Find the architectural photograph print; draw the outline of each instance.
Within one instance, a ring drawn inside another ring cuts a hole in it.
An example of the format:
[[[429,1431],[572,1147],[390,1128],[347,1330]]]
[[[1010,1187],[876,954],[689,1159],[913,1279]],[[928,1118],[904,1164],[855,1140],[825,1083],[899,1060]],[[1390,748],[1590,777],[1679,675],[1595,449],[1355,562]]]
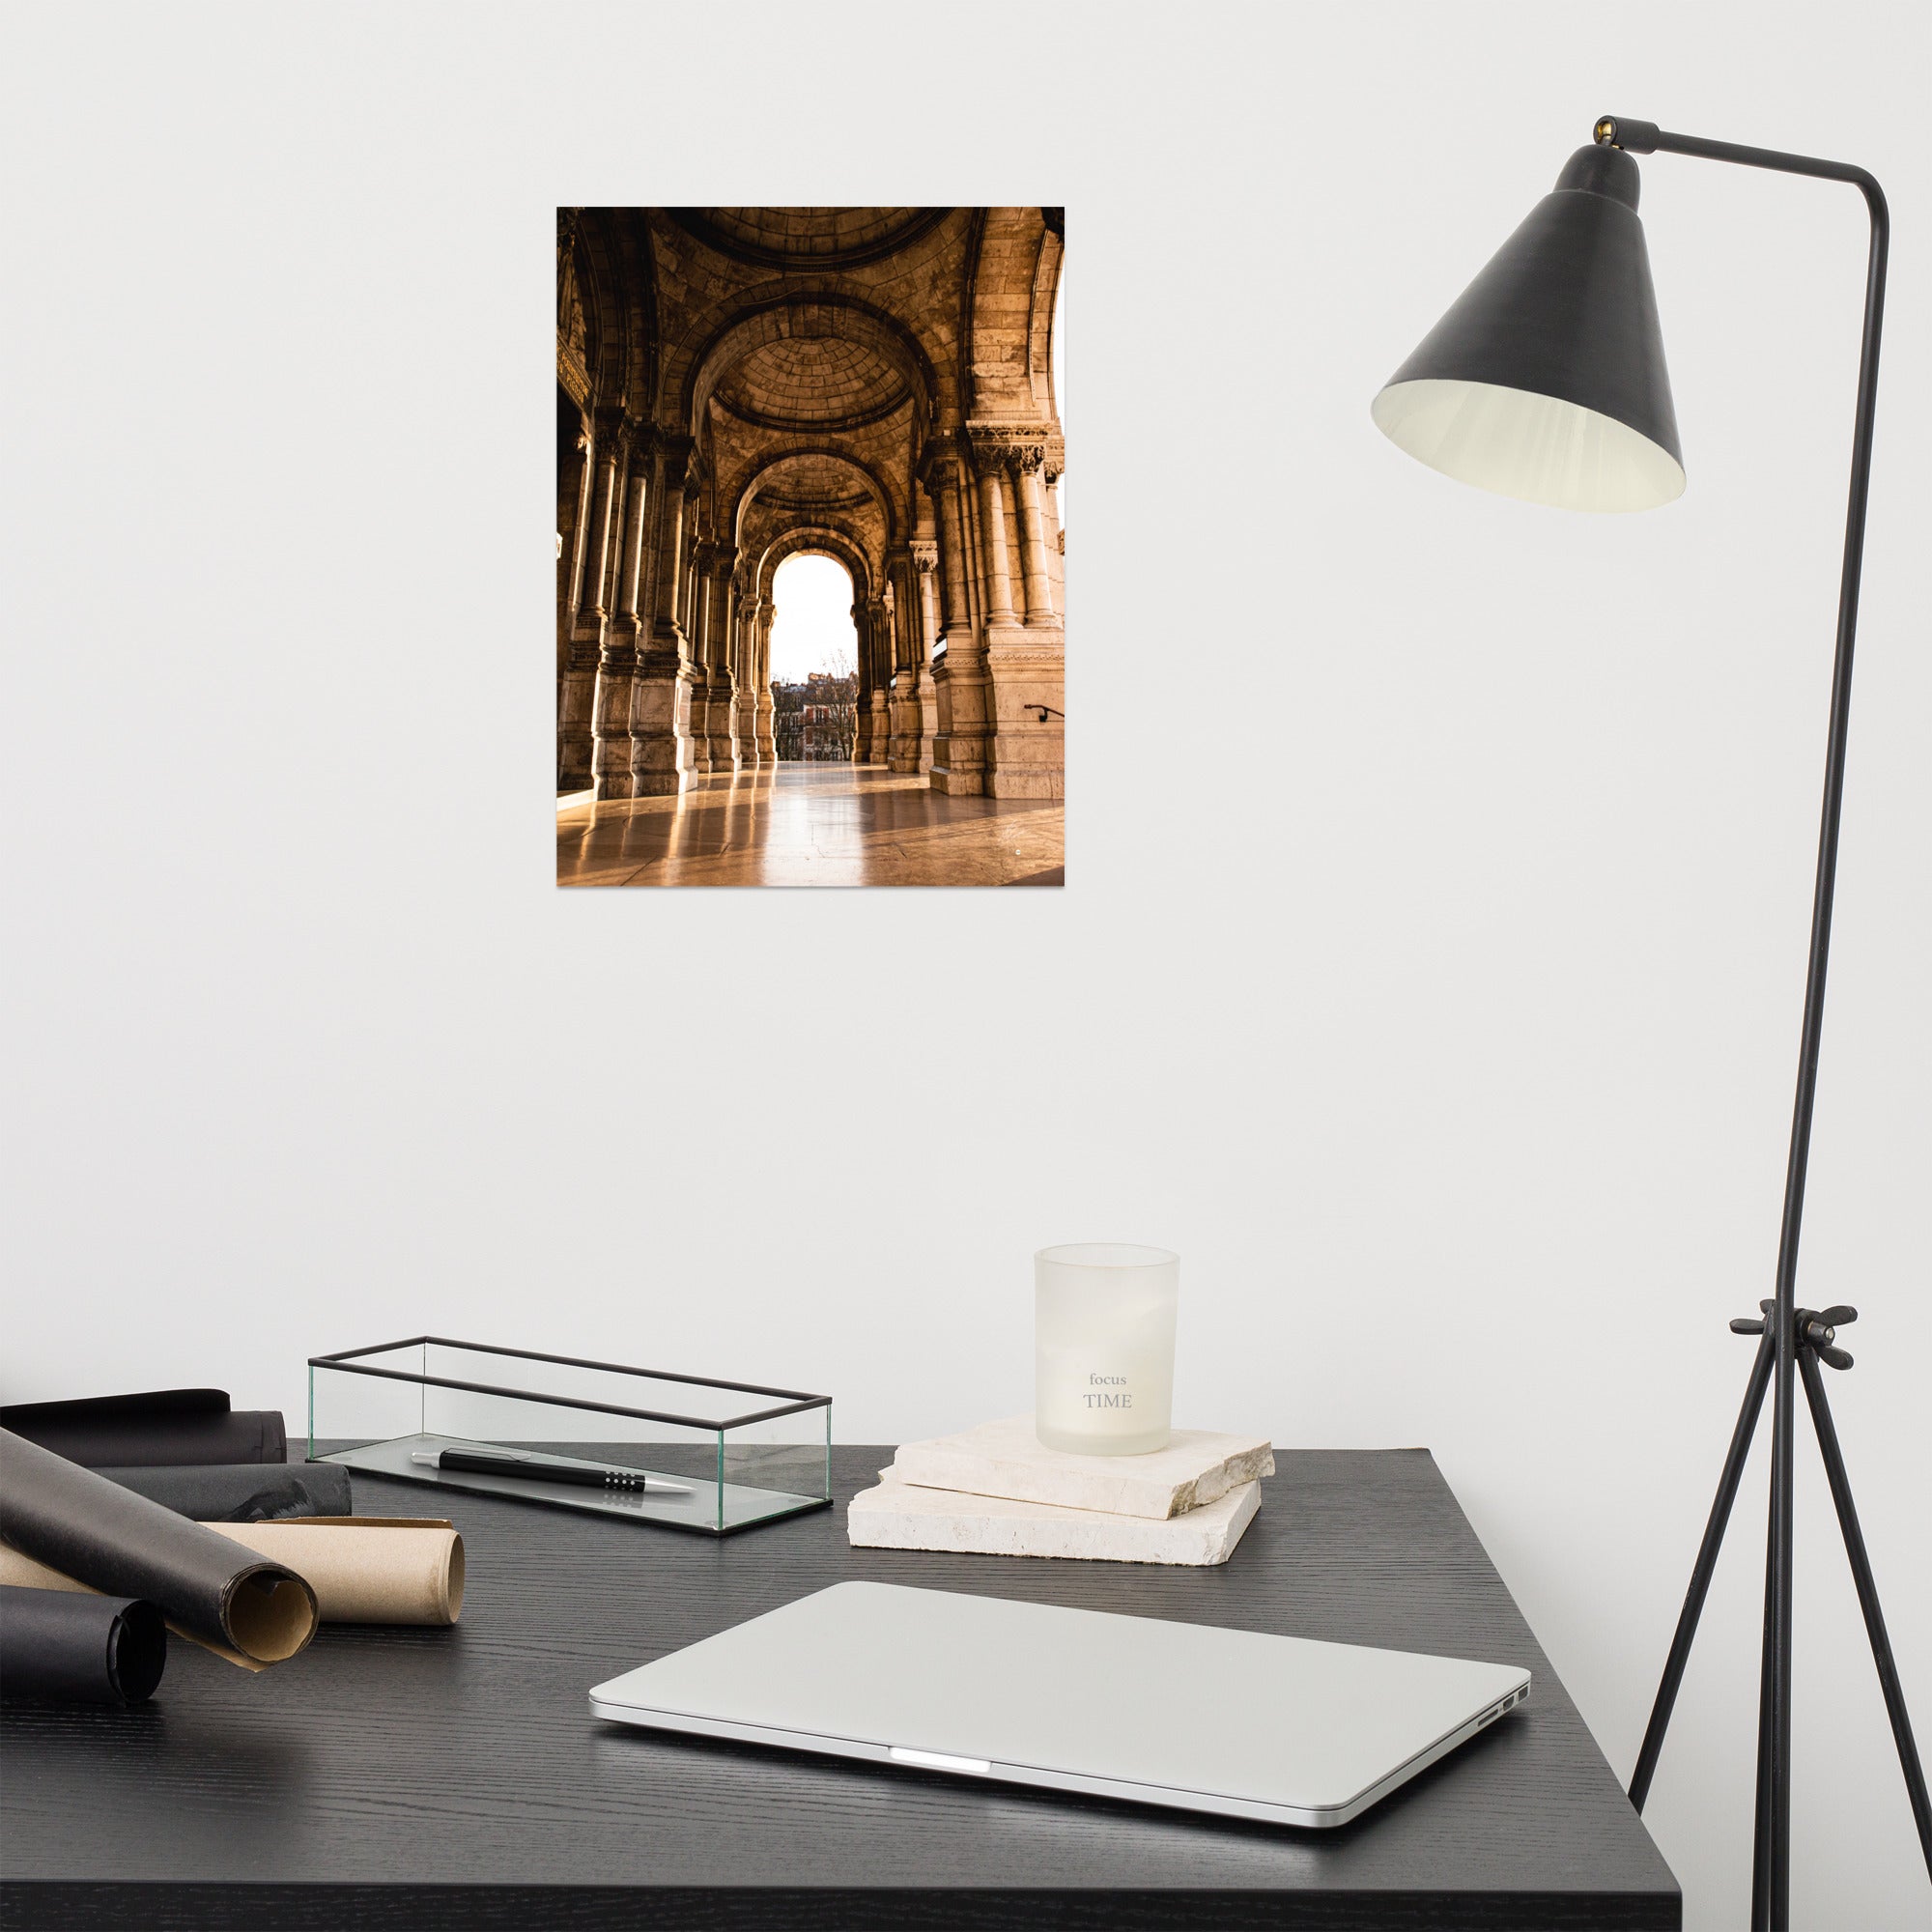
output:
[[[565,208],[556,211],[556,880],[559,886],[1059,886],[1065,883],[1065,727],[1062,208]]]

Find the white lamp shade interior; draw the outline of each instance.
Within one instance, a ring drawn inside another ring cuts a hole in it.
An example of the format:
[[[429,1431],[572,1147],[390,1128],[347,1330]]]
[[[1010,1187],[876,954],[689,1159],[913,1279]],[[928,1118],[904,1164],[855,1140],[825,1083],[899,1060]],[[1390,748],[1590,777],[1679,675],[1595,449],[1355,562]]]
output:
[[[1375,422],[1397,445],[1432,469],[1497,494],[1561,508],[1602,512],[1632,512],[1653,508],[1675,499],[1685,490],[1685,471],[1665,449],[1623,423],[1581,406],[1537,392],[1462,380],[1425,379],[1391,384],[1378,393],[1371,409]]]

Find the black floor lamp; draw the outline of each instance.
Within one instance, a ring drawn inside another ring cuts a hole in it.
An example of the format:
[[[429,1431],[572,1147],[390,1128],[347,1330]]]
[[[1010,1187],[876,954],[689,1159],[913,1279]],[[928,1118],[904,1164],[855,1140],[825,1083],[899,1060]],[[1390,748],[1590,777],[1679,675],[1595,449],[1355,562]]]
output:
[[[1605,116],[1545,197],[1375,399],[1374,420],[1403,449],[1444,473],[1505,495],[1567,508],[1619,512],[1655,507],[1681,495],[1685,479],[1638,205],[1637,154],[1673,153],[1857,185],[1869,209],[1871,238],[1807,980],[1774,1299],[1732,1329],[1761,1336],[1757,1355],[1631,1786],[1633,1804],[1643,1806],[1767,1388],[1776,1390],[1760,1710],[1752,1925],[1755,1932],[1785,1932],[1789,1922],[1794,1389],[1802,1379],[1853,1572],[1928,1870],[1932,1872],[1932,1810],[1818,1365],[1850,1368],[1834,1330],[1857,1318],[1852,1308],[1798,1308],[1795,1280],[1824,1003],[1889,227],[1885,199],[1873,176],[1855,166],[1661,131],[1654,124]]]

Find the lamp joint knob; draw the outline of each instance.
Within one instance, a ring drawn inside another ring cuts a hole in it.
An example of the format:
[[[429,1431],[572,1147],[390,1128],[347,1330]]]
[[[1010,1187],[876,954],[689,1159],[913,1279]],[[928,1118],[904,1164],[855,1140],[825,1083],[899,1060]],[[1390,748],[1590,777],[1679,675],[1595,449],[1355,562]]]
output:
[[[1657,124],[1618,116],[1606,115],[1599,118],[1593,129],[1593,138],[1600,145],[1612,146],[1633,154],[1650,154],[1655,152],[1660,133]]]

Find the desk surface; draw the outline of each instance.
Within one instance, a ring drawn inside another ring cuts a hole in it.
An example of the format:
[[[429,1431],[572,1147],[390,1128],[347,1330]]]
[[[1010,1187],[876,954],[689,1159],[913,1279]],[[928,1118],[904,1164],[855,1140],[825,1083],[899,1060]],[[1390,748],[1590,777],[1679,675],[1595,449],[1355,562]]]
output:
[[[1679,1890],[1427,1452],[1282,1452],[1259,1517],[1228,1566],[1206,1570],[850,1549],[841,1506],[891,1452],[835,1450],[838,1507],[716,1542],[463,1494],[444,1497],[469,1554],[463,1624],[447,1631],[330,1627],[294,1662],[253,1677],[178,1641],[155,1704],[129,1713],[9,1706],[0,1721],[5,1872],[0,1922],[5,1927],[413,1928],[788,1927],[794,1932],[1030,1927],[1129,1928],[1677,1928]],[[1533,1700],[1347,1828],[1321,1833],[1234,1823],[597,1724],[586,1716],[587,1687],[760,1611],[851,1577],[1509,1662],[1535,1672]],[[355,1475],[357,1513],[405,1515],[426,1508],[424,1490]]]

